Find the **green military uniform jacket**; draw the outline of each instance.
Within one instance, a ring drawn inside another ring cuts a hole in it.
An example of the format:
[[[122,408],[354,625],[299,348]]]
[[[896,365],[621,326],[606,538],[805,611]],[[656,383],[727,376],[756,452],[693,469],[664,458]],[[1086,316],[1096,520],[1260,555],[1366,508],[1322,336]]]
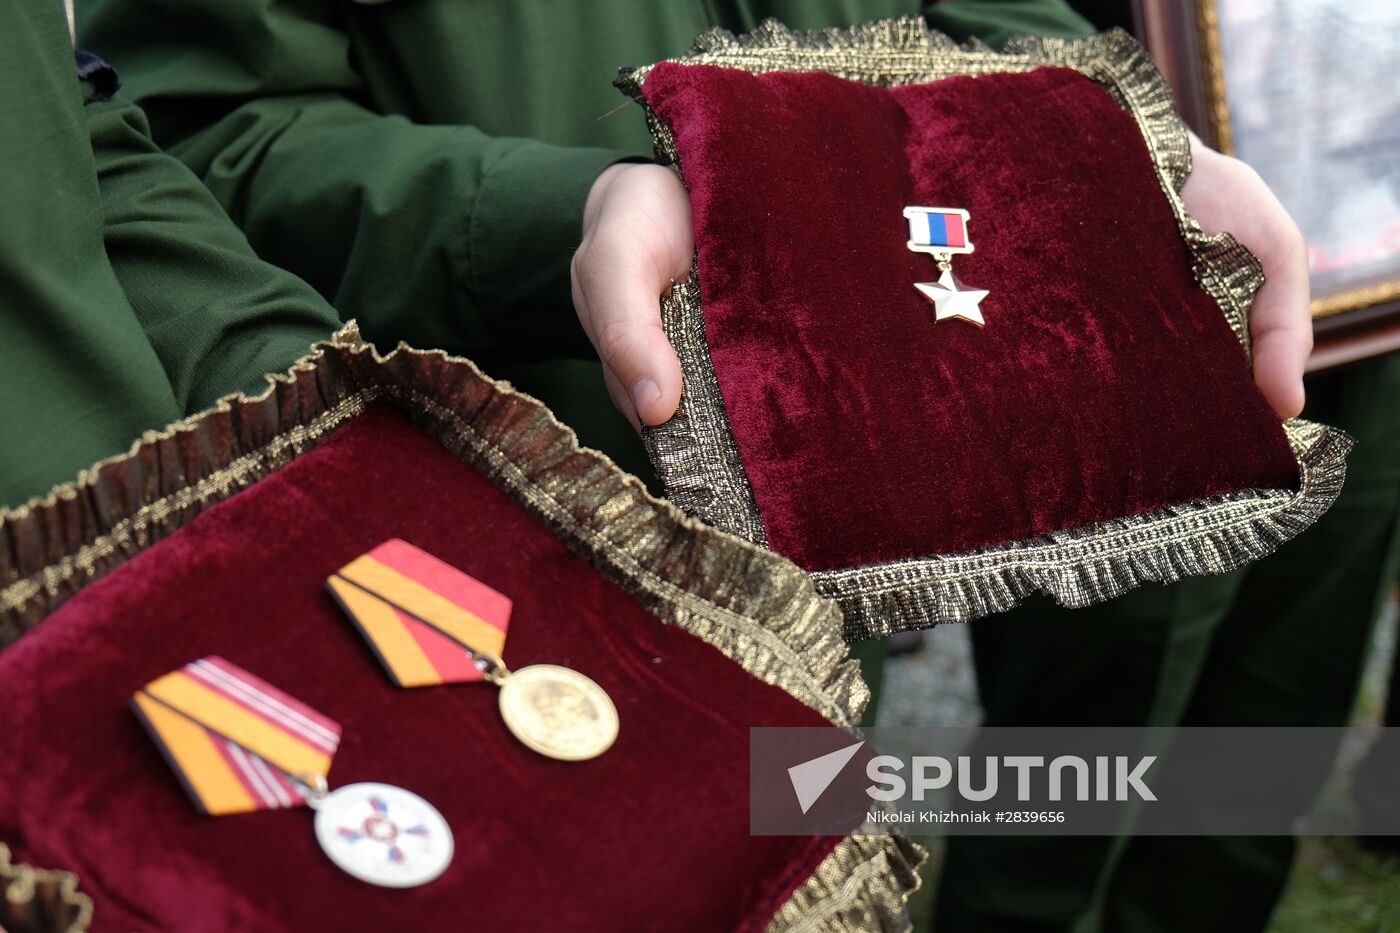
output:
[[[61,0],[0,0],[0,231],[0,506],[21,504],[100,459],[123,452],[147,429],[162,427],[230,392],[261,387],[264,371],[280,370],[337,326],[337,317],[324,299],[295,277],[258,259],[246,240],[188,168],[156,149],[139,108],[122,99],[85,104]]]
[[[814,28],[924,12],[933,27],[963,39],[974,34],[996,44],[1012,34],[1079,35],[1091,30],[1062,0],[966,0],[927,6],[913,0],[504,0],[464,3],[454,0],[77,0],[79,43],[112,61],[150,117],[157,140],[196,171],[263,257],[303,277],[379,343],[401,341],[460,352],[541,396],[591,444],[603,448],[636,473],[646,469],[637,440],[608,402],[594,354],[574,316],[568,284],[568,262],[579,241],[582,208],[591,184],[606,165],[651,152],[640,109],[626,104],[611,83],[620,66],[648,63],[686,51],[698,34],[714,26],[746,32],[770,15],[795,28]]]

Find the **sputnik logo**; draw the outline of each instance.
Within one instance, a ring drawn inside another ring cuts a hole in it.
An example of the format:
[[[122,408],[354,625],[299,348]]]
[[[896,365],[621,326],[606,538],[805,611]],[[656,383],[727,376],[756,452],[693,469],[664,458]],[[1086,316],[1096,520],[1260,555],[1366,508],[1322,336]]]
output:
[[[848,746],[788,768],[789,777],[802,813],[806,814],[865,743],[863,740]]]

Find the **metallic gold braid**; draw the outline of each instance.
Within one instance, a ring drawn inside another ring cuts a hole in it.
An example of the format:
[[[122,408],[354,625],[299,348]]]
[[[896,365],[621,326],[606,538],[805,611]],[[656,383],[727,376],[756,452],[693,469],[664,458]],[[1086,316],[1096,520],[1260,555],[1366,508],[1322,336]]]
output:
[[[1170,582],[1191,574],[1223,572],[1265,555],[1321,517],[1340,492],[1351,440],[1342,432],[1296,420],[1284,424],[1301,470],[1299,491],[1249,490],[972,552],[815,573],[818,590],[841,603],[850,640],[964,620],[1011,608],[1032,592],[1044,592],[1073,607],[1110,598],[1144,582]],[[836,29],[795,33],[771,19],[744,37],[713,29],[699,38],[691,52],[671,61],[734,68],[756,73],[820,70],[878,88],[924,83],[952,76],[1023,72],[1046,66],[1070,67],[1097,83],[1135,118],[1190,255],[1195,279],[1214,299],[1249,357],[1248,309],[1264,275],[1257,259],[1227,233],[1209,237],[1186,211],[1180,195],[1191,170],[1189,138],[1164,80],[1142,47],[1120,29],[1083,39],[1015,38],[999,53],[976,40],[964,45],[929,30],[921,18],[911,17]],[[679,355],[685,379],[680,411],[670,423],[646,431],[646,444],[670,498],[686,510],[757,545],[767,544],[763,523],[730,428],[707,346],[698,270],[662,300],[662,322]],[[671,130],[646,104],[641,91],[652,65],[621,70],[617,83],[624,93],[643,101],[658,161],[685,175]]]
[[[502,489],[520,506],[663,621],[677,625],[719,649],[754,676],[783,689],[839,726],[854,730],[870,697],[855,662],[848,661],[838,606],[818,594],[810,577],[785,559],[710,528],[646,493],[644,486],[600,453],[580,447],[574,434],[532,398],[485,377],[470,361],[402,346],[386,356],[364,343],[353,322],[254,398],[233,397],[162,432],[151,432],[127,454],[102,462],[46,497],[0,514],[0,647],[14,641],[86,585],[317,444],[373,403],[390,404]],[[885,918],[887,928],[897,926],[923,850],[893,835],[845,839],[809,882],[838,869],[870,880],[812,901],[811,910]],[[789,904],[778,915],[799,919],[808,913]],[[860,867],[878,860],[879,871]]]
[[[767,547],[767,537],[726,416],[708,349],[700,305],[698,269],[693,266],[688,280],[675,284],[669,295],[662,297],[662,327],[680,359],[685,376],[680,405],[675,416],[663,426],[643,431],[643,441],[653,464],[664,481],[668,500],[686,513],[701,516],[706,521],[761,547]]]
[[[10,850],[0,843],[0,928],[11,933],[85,933],[92,919],[93,905],[91,898],[77,890],[78,878],[70,872],[40,869],[12,862]]]
[[[909,897],[920,887],[919,867],[927,856],[924,849],[895,831],[891,836],[851,836],[842,841],[770,921],[767,933],[848,933],[852,931],[902,931],[910,928],[906,905]]]
[[[1284,425],[1302,470],[1300,490],[1251,490],[1085,526],[979,551],[813,574],[819,590],[843,603],[848,638],[872,637],[949,622],[965,622],[1012,608],[1035,591],[1049,594],[1064,606],[1078,608],[1121,594],[1146,581],[1170,581],[1193,575],[1229,572],[1275,549],[1309,526],[1339,494],[1345,474],[1345,457],[1353,443],[1344,433],[1296,418]]]

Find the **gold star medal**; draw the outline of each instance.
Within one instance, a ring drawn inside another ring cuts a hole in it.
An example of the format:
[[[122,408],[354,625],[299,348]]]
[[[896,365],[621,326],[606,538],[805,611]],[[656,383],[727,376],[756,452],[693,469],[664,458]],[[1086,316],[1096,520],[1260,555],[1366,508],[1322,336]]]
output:
[[[937,283],[914,283],[915,289],[934,305],[935,321],[960,320],[981,328],[985,323],[979,304],[990,293],[986,290],[967,287],[952,274],[952,255],[970,253],[975,249],[966,234],[968,211],[955,208],[921,207],[906,207],[903,212],[909,223],[908,248],[912,251],[930,253],[937,261],[941,274]]]

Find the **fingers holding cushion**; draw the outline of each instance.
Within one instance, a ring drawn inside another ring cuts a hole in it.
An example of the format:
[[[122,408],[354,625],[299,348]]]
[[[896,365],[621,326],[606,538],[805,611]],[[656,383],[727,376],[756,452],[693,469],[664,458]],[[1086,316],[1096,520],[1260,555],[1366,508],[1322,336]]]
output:
[[[1265,282],[1256,296],[1250,315],[1250,327],[1254,348],[1254,373],[1256,383],[1280,417],[1289,418],[1301,414],[1305,399],[1303,376],[1313,344],[1309,278],[1306,248],[1303,237],[1281,206],[1277,204],[1278,216],[1273,223],[1273,241],[1261,247],[1259,254],[1265,273]]]
[[[1186,206],[1207,233],[1229,232],[1261,260],[1266,281],[1257,294],[1250,313],[1250,328],[1254,349],[1254,375],[1257,386],[1281,418],[1299,415],[1304,403],[1303,372],[1312,347],[1309,280],[1306,247],[1301,232],[1262,178],[1248,165],[1210,149],[1192,137],[1194,169],[1182,194]]]
[[[671,418],[680,402],[681,380],[679,361],[661,326],[660,299],[675,280],[687,275],[694,246],[688,197],[680,181],[671,170],[652,165],[618,165],[601,175],[585,209],[583,239],[571,265],[571,278],[574,303],[582,325],[604,365],[613,402],[636,424],[658,425]]]

